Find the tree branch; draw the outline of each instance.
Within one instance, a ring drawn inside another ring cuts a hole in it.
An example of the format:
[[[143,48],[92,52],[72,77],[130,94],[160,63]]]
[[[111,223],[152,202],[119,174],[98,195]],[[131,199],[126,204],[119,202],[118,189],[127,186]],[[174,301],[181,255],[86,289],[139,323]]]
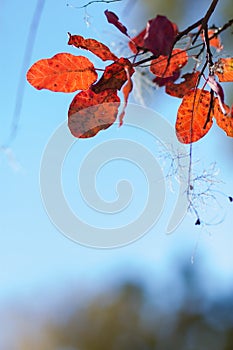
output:
[[[110,3],[122,1],[123,0],[95,0],[91,1],[84,5],[79,7],[75,6],[72,6],[73,7],[79,9],[86,8],[92,4],[97,3]],[[67,4],[67,6],[71,6],[72,5]]]

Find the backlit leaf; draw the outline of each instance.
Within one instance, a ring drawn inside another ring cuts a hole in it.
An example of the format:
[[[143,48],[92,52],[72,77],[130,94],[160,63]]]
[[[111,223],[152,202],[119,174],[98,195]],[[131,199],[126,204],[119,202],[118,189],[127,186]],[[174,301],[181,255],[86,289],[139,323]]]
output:
[[[182,98],[191,90],[195,88],[200,72],[198,71],[197,71],[193,73],[186,73],[181,77],[185,79],[181,83],[175,84],[174,83],[169,81],[166,85],[166,90],[165,88],[166,93],[170,95],[175,97]]]
[[[220,58],[216,64],[215,65],[215,73],[218,77],[220,82],[233,82],[233,58]]]
[[[117,60],[117,58],[110,50],[107,46],[98,41],[94,39],[86,39],[79,35],[72,35],[68,32],[69,38],[68,45],[72,45],[78,48],[80,48],[88,50],[100,58],[104,61],[109,60],[113,60],[113,61]]]
[[[96,81],[98,77],[93,64],[88,58],[81,56],[75,56],[71,54],[67,53],[60,53],[50,58],[46,59],[42,59],[33,64],[27,73],[27,78],[28,82],[38,90],[43,89],[48,89],[57,92],[73,92],[77,90],[83,90],[87,89]]]
[[[184,96],[181,104],[178,110],[177,118],[176,123],[176,132],[178,140],[182,143],[188,144],[197,141],[207,134],[211,127],[213,122],[213,112],[212,107],[210,111],[211,95],[209,91],[198,89],[194,89]]]
[[[109,23],[113,24],[116,27],[124,34],[129,37],[128,32],[127,34],[127,29],[120,21],[119,23],[119,19],[118,16],[114,13],[110,11],[107,10],[104,12]]]
[[[226,111],[225,115],[223,112],[220,104],[218,98],[215,98],[214,112],[214,116],[216,120],[218,126],[225,131],[228,136],[233,137],[233,118],[231,114],[231,110],[230,107],[225,104],[224,105],[224,110]]]
[[[104,72],[102,76],[98,82],[92,87],[92,90],[97,93],[107,89],[120,90],[121,88],[127,80],[127,75],[125,69],[125,67],[127,67],[129,71],[131,77],[134,72],[134,70],[129,60],[124,58],[121,58],[117,60],[117,61],[110,65],[106,67]]]
[[[218,52],[222,50],[223,48],[223,44],[222,46],[220,38],[219,36],[215,36],[215,37],[209,40],[210,44],[210,46],[215,47]],[[212,28],[208,30],[208,38],[211,38],[216,32],[217,28]],[[204,42],[204,35],[202,31],[201,36],[201,37]]]
[[[144,45],[142,45],[154,54],[154,55],[158,56],[163,55],[165,56],[170,54],[172,50],[175,39],[178,32],[178,27],[164,16],[158,15],[154,19],[147,21],[146,33],[144,39]]]
[[[101,92],[97,94],[89,89],[81,92],[76,95],[70,105],[68,113],[68,125],[72,135],[78,138],[89,138],[94,136],[101,130],[107,129],[109,127],[114,123],[117,117],[120,100],[117,94],[116,90],[106,90]]]
[[[122,91],[124,96],[124,104],[123,109],[119,117],[120,125],[120,127],[123,123],[123,119],[125,114],[125,110],[127,106],[128,102],[129,95],[133,88],[133,83],[131,77],[129,73],[128,67],[125,67],[125,69],[127,77],[127,81],[125,85],[124,86]]]
[[[138,35],[131,39],[132,40],[128,42],[129,47],[134,54],[138,53],[138,48],[141,47],[139,48],[144,48],[144,39],[146,32],[146,27],[145,29],[141,31]]]
[[[185,65],[187,64],[188,60],[188,56],[186,52],[186,51],[179,49],[174,49],[168,65],[168,56],[160,56],[157,58],[151,61],[150,69],[152,73],[158,76],[159,77],[166,78],[172,76],[176,71],[180,69]]]

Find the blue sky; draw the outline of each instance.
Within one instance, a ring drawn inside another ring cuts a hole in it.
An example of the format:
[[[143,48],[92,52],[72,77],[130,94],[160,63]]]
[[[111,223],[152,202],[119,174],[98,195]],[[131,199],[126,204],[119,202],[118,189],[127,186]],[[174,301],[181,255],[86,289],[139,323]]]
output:
[[[66,120],[68,106],[74,95],[35,90],[25,80],[25,91],[17,136],[10,146],[12,163],[3,151],[0,155],[0,179],[1,183],[0,218],[1,241],[0,248],[0,306],[11,300],[23,298],[32,301],[34,296],[40,291],[66,290],[80,284],[101,289],[107,283],[112,283],[123,276],[141,276],[145,283],[158,277],[162,280],[174,281],[177,265],[183,259],[189,265],[194,254],[196,266],[200,268],[204,286],[211,295],[232,288],[233,262],[232,207],[224,196],[215,194],[222,207],[221,212],[225,219],[218,225],[202,228],[194,226],[195,218],[189,215],[172,235],[165,235],[166,222],[177,195],[167,194],[165,208],[159,221],[144,237],[134,243],[119,249],[101,250],[88,248],[75,243],[63,236],[50,221],[44,209],[40,194],[39,179],[40,165],[44,149],[50,137],[59,125]],[[109,44],[118,40],[125,45],[126,41],[115,29],[106,23],[103,11],[108,8],[120,14],[122,9],[119,4],[105,6],[96,4],[88,8],[90,27],[84,19],[85,11],[71,8],[66,6],[67,1],[50,0],[45,2],[35,42],[30,64],[42,58],[50,57],[59,52],[69,52],[76,54],[75,49],[67,46],[67,32],[95,38]],[[3,52],[1,56],[1,117],[0,141],[4,143],[9,134],[16,100],[17,88],[31,21],[36,4],[36,0],[27,3],[2,1],[0,5],[0,33]],[[232,140],[226,138],[222,131],[215,126],[206,138],[195,146],[196,157],[201,159],[200,169],[207,167],[213,162],[217,162],[217,166],[220,170],[219,178],[223,183],[218,186],[220,191],[233,195],[232,160],[229,156],[229,150],[232,146]],[[98,135],[95,139],[77,143],[67,159],[68,165],[63,179],[68,198],[75,208],[77,192],[73,196],[73,185],[69,181],[75,181],[80,157],[94,145],[117,136],[134,138],[134,134],[127,135],[127,128],[120,130],[114,126],[110,129]],[[116,178],[116,169],[121,177],[131,178],[136,190],[134,208],[140,208],[143,195],[143,178],[139,171],[128,164],[119,163],[117,168],[108,171],[103,178],[99,178],[97,185],[102,195],[109,199],[113,195],[112,187]],[[179,101],[163,95],[163,91],[157,91],[154,103],[157,111],[165,116],[173,124]],[[89,210],[78,208],[89,220]],[[141,143],[146,140],[145,136],[141,136]],[[121,18],[127,23],[127,16]],[[74,152],[78,152],[77,159]],[[24,67],[25,73],[28,67]]]

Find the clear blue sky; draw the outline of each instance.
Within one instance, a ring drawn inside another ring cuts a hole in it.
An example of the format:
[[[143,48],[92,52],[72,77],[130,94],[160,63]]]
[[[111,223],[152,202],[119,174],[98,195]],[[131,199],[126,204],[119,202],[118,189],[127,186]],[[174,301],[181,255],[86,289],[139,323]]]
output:
[[[23,298],[31,300],[38,291],[50,291],[61,290],[77,285],[90,285],[100,288],[122,276],[139,275],[146,281],[158,278],[174,280],[177,263],[184,259],[190,265],[191,256],[195,254],[195,263],[200,269],[206,289],[212,294],[231,288],[233,273],[233,253],[232,216],[233,208],[227,200],[220,195],[216,195],[223,208],[224,221],[220,224],[202,229],[194,226],[195,218],[188,216],[172,235],[167,236],[165,232],[167,217],[175,200],[175,194],[168,195],[163,215],[155,227],[141,239],[123,248],[108,250],[91,249],[75,243],[65,237],[53,226],[44,209],[40,195],[39,176],[41,157],[49,138],[60,123],[66,120],[67,108],[74,95],[35,90],[25,81],[25,91],[17,136],[10,146],[15,159],[12,164],[4,153],[0,153],[0,227],[1,233],[0,256],[0,305],[4,305],[7,301]],[[119,39],[125,46],[126,40],[115,29],[106,23],[103,11],[108,8],[121,14],[121,5],[94,5],[88,8],[90,27],[84,21],[85,10],[72,9],[66,6],[67,1],[53,1],[46,1],[36,38],[30,64],[41,58],[50,57],[59,52],[67,52],[76,53],[75,49],[67,46],[67,32],[95,38],[108,44]],[[8,1],[0,2],[1,72],[1,115],[0,144],[6,140],[10,131],[15,104],[18,84],[30,24],[36,4],[34,0],[27,3]],[[229,158],[228,150],[232,145],[232,139],[225,141],[225,135],[215,127],[206,138],[195,147],[197,158],[204,159],[204,167],[216,160],[220,172],[219,177],[225,184],[219,185],[220,191],[233,195],[232,158]],[[140,208],[141,204],[140,190],[143,191],[142,176],[130,165],[126,166],[124,176],[124,164],[120,164],[120,176],[128,178],[132,178],[139,197],[135,196],[134,208]],[[163,93],[157,92],[157,110],[174,123],[178,101],[166,96],[161,104]],[[114,136],[117,128],[113,127],[93,140],[78,143],[74,149],[82,154],[97,142],[102,142]],[[75,152],[69,156],[68,174],[63,180],[75,179],[79,163],[74,159]],[[112,188],[106,189],[107,177],[98,179],[97,186],[106,198],[112,195]],[[69,183],[64,185],[71,202],[75,207],[77,193],[73,194],[73,187]],[[115,179],[116,167],[108,176]],[[120,136],[126,136],[126,130],[121,129]],[[127,15],[121,18],[127,23]],[[80,208],[84,216],[86,208]],[[74,165],[75,175],[71,174]],[[200,16],[196,14],[195,19]]]

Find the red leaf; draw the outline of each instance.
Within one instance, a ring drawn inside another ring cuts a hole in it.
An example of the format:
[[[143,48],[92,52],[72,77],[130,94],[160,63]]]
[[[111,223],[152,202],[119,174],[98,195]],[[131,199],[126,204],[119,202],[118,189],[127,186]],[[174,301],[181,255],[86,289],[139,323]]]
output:
[[[87,138],[95,136],[100,130],[106,129],[112,125],[115,121],[117,117],[120,100],[115,90],[105,90],[96,95],[91,89],[81,92],[76,95],[70,105],[68,113],[68,125],[72,135],[78,138]]]
[[[218,77],[220,82],[233,82],[233,58],[220,58],[216,64],[215,65],[215,73]]]
[[[165,88],[166,93],[172,96],[180,98],[183,98],[188,92],[196,87],[197,81],[200,73],[201,72],[197,71],[193,73],[186,73],[181,77],[185,79],[181,83],[175,84],[174,83],[169,81],[166,85],[166,90]]]
[[[127,82],[124,86],[123,88],[124,102],[124,106],[122,111],[119,117],[120,125],[120,127],[123,123],[123,119],[125,114],[125,110],[127,106],[128,102],[128,99],[129,95],[133,88],[133,85],[131,77],[129,71],[128,67],[125,67],[125,69],[127,77]]]
[[[146,33],[144,39],[144,44],[143,46],[153,53],[153,54],[157,56],[164,55],[170,55],[178,30],[177,26],[169,20],[164,16],[158,15],[154,19],[147,21]]]
[[[48,59],[42,59],[33,64],[27,73],[27,78],[28,82],[38,90],[43,89],[48,89],[57,92],[73,92],[77,90],[83,90],[87,89],[96,81],[98,77],[93,64],[88,58],[81,56],[75,56],[71,54],[67,53],[60,53]]]
[[[98,82],[92,87],[92,90],[96,93],[98,93],[102,91],[107,89],[120,90],[121,88],[127,80],[127,76],[125,71],[125,67],[129,68],[129,73],[131,77],[134,72],[134,70],[129,60],[124,58],[121,58],[117,60],[117,61],[110,65],[106,67],[104,72],[102,76]]]
[[[186,51],[179,49],[174,49],[168,65],[168,56],[160,56],[157,58],[151,61],[151,63],[150,68],[151,72],[159,77],[165,78],[173,76],[174,73],[188,63],[188,56],[186,52]]]
[[[231,110],[230,107],[224,104],[224,109],[226,112],[225,114],[223,113],[222,108],[219,102],[219,98],[215,98],[214,112],[214,116],[216,120],[217,124],[221,129],[225,131],[228,136],[233,137],[233,118],[231,114]]]
[[[138,51],[139,46],[140,48],[144,48],[144,39],[146,32],[146,27],[145,29],[141,31],[138,35],[131,39],[132,40],[128,42],[129,47],[134,54],[137,54],[139,50]]]
[[[153,82],[159,87],[165,86],[169,83],[171,82],[171,83],[175,81],[179,78],[180,74],[180,70],[178,70],[174,72],[172,76],[165,78],[157,77],[153,79]]]
[[[116,27],[124,34],[129,37],[128,32],[127,34],[127,29],[120,21],[119,23],[119,19],[118,16],[114,13],[110,11],[107,10],[104,12],[109,23],[113,24]]]
[[[182,143],[188,144],[197,141],[207,134],[211,127],[213,122],[213,110],[210,111],[211,95],[209,91],[198,89],[196,89],[189,92],[184,97],[178,111],[176,123],[176,132],[178,140]]]
[[[117,60],[117,58],[110,50],[107,46],[98,41],[94,39],[86,39],[79,35],[72,35],[68,32],[69,38],[68,45],[74,45],[75,47],[85,49],[90,51],[104,61],[109,60],[113,60],[113,61]]]

